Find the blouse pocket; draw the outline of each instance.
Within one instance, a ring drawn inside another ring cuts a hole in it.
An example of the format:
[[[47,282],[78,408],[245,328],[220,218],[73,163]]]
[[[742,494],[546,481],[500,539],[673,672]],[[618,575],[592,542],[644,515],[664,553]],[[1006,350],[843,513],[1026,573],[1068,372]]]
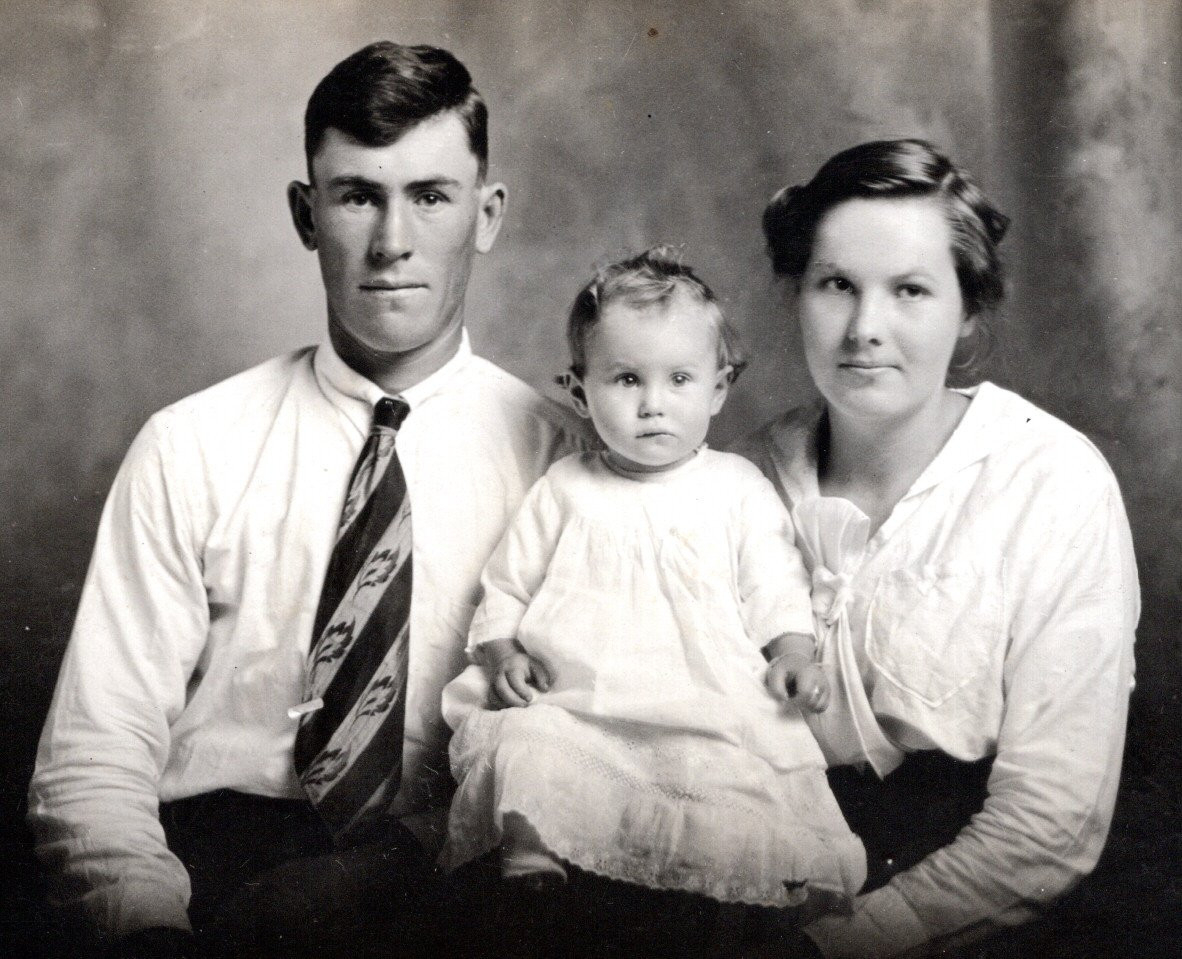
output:
[[[989,571],[971,563],[946,563],[896,570],[882,577],[876,586],[867,614],[866,656],[881,677],[932,709],[943,705],[979,678],[1004,650],[1005,621],[1003,580],[1000,570]]]

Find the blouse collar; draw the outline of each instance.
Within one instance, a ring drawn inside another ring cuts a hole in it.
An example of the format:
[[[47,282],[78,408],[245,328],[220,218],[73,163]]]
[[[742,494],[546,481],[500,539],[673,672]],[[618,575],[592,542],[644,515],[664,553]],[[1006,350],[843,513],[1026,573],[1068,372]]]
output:
[[[900,502],[924,492],[989,455],[1001,435],[996,422],[1003,403],[1004,391],[988,381],[977,386],[956,390],[970,399],[969,407],[944,445],[915,481]],[[818,480],[819,434],[825,410],[824,400],[818,400],[811,404],[789,412],[772,426],[769,437],[769,450],[788,501],[795,503],[820,495]]]

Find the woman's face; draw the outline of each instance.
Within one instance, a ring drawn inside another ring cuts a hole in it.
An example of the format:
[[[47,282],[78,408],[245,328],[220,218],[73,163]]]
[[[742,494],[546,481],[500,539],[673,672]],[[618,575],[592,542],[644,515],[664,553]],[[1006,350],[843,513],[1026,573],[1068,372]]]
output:
[[[951,250],[952,234],[939,201],[924,198],[866,199],[844,200],[819,221],[809,262],[800,283],[798,307],[808,368],[820,392],[835,411],[861,421],[903,420],[942,402],[948,367],[958,340],[972,331],[973,320],[966,315]]]

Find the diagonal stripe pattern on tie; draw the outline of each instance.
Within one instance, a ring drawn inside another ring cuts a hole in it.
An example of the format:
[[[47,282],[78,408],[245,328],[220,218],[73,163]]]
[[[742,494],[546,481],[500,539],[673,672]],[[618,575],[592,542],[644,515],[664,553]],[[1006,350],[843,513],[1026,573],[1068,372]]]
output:
[[[295,769],[311,801],[338,837],[383,811],[398,790],[401,778],[412,576],[410,500],[395,446],[397,432],[410,409],[404,401],[384,397],[375,405],[373,426],[354,469],[316,615],[305,686],[306,699],[323,699],[323,707],[302,717],[295,744]]]

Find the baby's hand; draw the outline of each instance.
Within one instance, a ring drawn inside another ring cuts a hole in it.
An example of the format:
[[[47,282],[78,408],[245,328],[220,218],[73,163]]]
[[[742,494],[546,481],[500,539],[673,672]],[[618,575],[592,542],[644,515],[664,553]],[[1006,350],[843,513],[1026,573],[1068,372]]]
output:
[[[549,688],[551,680],[544,666],[519,648],[509,653],[500,659],[493,668],[493,689],[502,702],[508,706],[525,706],[534,700],[535,691],[546,692]]]
[[[823,712],[829,704],[830,688],[826,675],[819,665],[814,662],[801,663],[799,659],[789,654],[777,658],[770,663],[765,680],[768,688],[774,697],[782,702],[794,702],[802,708],[815,713]]]

